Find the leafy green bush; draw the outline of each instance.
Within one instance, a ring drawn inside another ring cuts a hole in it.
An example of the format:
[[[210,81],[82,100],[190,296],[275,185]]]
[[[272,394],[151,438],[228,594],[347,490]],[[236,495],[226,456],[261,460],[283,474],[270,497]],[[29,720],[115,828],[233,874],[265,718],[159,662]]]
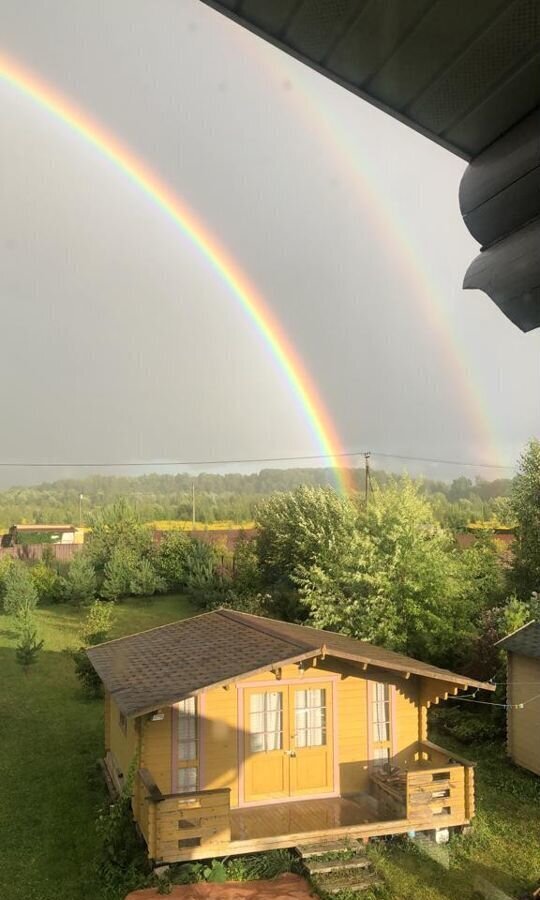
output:
[[[212,882],[269,880],[277,877],[282,874],[293,871],[301,872],[301,864],[298,858],[294,856],[287,850],[275,850],[262,853],[232,857],[223,861],[217,860],[180,864],[173,866],[168,874],[169,882],[173,884],[186,884],[204,881]]]
[[[39,597],[28,566],[21,562],[15,560],[8,568],[4,575],[4,610],[9,614],[21,620],[32,614],[37,605]]]
[[[31,666],[37,662],[37,657],[44,644],[44,640],[38,640],[37,632],[37,628],[31,618],[21,627],[19,641],[16,648],[16,660],[18,664],[22,666],[24,672],[27,674]]]
[[[95,598],[97,587],[97,579],[94,567],[90,559],[83,553],[78,553],[70,563],[65,580],[65,590],[66,598],[71,602],[75,604],[81,604],[90,602]]]
[[[42,560],[35,565],[31,567],[30,571],[33,582],[37,592],[40,603],[55,603],[62,602],[65,598],[65,585],[64,581],[53,568],[48,565]]]
[[[102,685],[101,680],[90,662],[86,652],[87,647],[96,645],[106,640],[114,619],[114,604],[96,600],[91,605],[81,630],[81,639],[82,643],[77,650],[68,651],[74,662],[76,675],[87,694],[92,697],[100,697],[102,693]]]
[[[456,703],[455,706],[432,710],[430,714],[430,722],[438,729],[465,744],[475,744],[499,741],[504,737],[505,729],[505,721],[504,710],[498,707],[491,709],[478,707],[471,711]]]
[[[109,900],[120,900],[130,891],[152,884],[156,880],[152,877],[150,864],[144,847],[136,831],[131,805],[131,798],[134,770],[133,764],[121,794],[114,803],[107,802],[102,807],[97,818],[97,830],[100,841],[100,855],[97,861],[98,874],[103,887],[103,896]]]

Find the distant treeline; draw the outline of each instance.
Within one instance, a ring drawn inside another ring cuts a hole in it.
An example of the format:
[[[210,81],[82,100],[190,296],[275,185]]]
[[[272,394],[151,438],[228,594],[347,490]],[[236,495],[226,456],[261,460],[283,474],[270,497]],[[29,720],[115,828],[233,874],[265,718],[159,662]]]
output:
[[[134,477],[125,477],[97,475],[42,484],[37,486],[14,488],[0,492],[0,527],[5,529],[14,523],[79,523],[80,495],[83,494],[82,509],[83,522],[88,522],[96,511],[122,497],[127,498],[143,521],[192,519],[192,486],[195,485],[197,522],[208,523],[225,520],[241,523],[251,521],[256,507],[262,498],[279,491],[289,491],[301,485],[322,486],[333,485],[335,481],[332,469],[298,468],[294,469],[266,469],[254,474],[214,474],[186,475],[152,474]],[[506,499],[510,493],[512,479],[485,480],[460,477],[450,483],[423,479],[424,488],[441,523],[454,529],[463,529],[471,521],[494,520],[502,525],[511,523]],[[383,471],[373,471],[372,477],[373,486],[384,484],[395,477]],[[364,486],[364,472],[359,469],[352,471],[360,493]]]

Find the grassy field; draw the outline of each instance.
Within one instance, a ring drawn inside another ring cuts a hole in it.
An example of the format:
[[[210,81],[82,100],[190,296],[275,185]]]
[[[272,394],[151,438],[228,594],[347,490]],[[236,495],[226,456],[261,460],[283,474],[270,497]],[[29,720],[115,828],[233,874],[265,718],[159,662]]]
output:
[[[465,900],[475,898],[474,885],[477,877],[490,882],[513,897],[520,898],[540,883],[540,779],[508,763],[503,746],[464,747],[444,735],[431,735],[436,742],[477,762],[477,814],[471,836],[453,838],[448,846],[429,848],[434,858],[421,851],[406,849],[397,842],[376,855],[379,870],[385,877],[388,886],[376,896],[382,900]]]
[[[38,663],[27,677],[15,663],[15,638],[8,617],[0,615],[0,881],[0,898],[7,900],[100,900],[100,891],[92,870],[97,846],[94,826],[96,810],[105,796],[95,763],[102,751],[102,702],[86,700],[77,686],[71,659],[62,650],[76,646],[82,613],[60,605],[38,611],[39,625],[46,644]],[[396,842],[375,853],[379,868],[387,883],[377,897],[387,900],[472,900],[474,877],[481,875],[517,898],[540,877],[540,780],[509,765],[501,748],[463,748],[453,744],[447,737],[434,736],[439,743],[478,761],[478,814],[472,836],[453,840],[448,848],[441,848],[436,859]],[[149,628],[190,614],[189,606],[183,597],[171,596],[148,601],[131,600],[119,605],[113,636]]]
[[[96,848],[95,823],[96,809],[105,797],[95,763],[103,751],[102,702],[84,699],[74,675],[72,660],[62,650],[76,646],[82,613],[67,606],[54,606],[38,611],[39,628],[45,643],[39,661],[29,675],[25,676],[15,661],[15,638],[8,617],[0,615],[0,896],[4,900],[99,900],[100,892],[92,872]],[[168,596],[149,601],[131,600],[119,605],[113,636],[142,630],[183,617],[191,611],[184,598]]]

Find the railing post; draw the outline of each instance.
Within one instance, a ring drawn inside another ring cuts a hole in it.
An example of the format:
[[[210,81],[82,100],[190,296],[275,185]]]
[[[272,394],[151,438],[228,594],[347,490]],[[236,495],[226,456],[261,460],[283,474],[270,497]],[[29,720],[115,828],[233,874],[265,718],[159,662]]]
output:
[[[156,803],[149,798],[145,801],[148,805],[148,856],[152,859],[156,859],[157,853],[157,818],[158,812]]]

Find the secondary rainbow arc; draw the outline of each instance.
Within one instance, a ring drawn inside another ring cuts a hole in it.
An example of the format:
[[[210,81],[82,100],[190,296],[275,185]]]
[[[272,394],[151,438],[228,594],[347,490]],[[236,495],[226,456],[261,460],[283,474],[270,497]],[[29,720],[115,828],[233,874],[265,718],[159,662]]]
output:
[[[392,208],[372,164],[352,143],[343,126],[329,104],[322,103],[314,88],[315,80],[311,72],[279,50],[250,34],[245,37],[241,30],[231,28],[229,38],[236,34],[236,42],[245,54],[249,52],[258,68],[267,74],[273,83],[291,79],[291,89],[286,91],[287,101],[295,110],[307,127],[323,140],[330,153],[346,173],[348,188],[355,188],[382,243],[389,243],[396,255],[396,265],[403,271],[414,291],[414,299],[430,326],[445,358],[447,368],[458,384],[462,404],[477,439],[481,445],[480,456],[485,456],[492,464],[505,464],[499,450],[497,436],[487,411],[487,404],[479,388],[469,375],[467,354],[454,332],[440,289],[428,272],[418,249],[413,242],[405,224]]]
[[[335,469],[338,490],[345,495],[353,488],[352,476],[349,470],[341,467],[339,461],[342,445],[330,416],[309,373],[273,312],[239,266],[231,258],[210,231],[187,205],[153,170],[85,111],[75,105],[42,79],[17,62],[0,52],[0,79],[26,96],[92,145],[134,183],[173,221],[183,234],[200,252],[240,305],[265,343],[284,374],[303,411],[311,432],[324,459]]]

